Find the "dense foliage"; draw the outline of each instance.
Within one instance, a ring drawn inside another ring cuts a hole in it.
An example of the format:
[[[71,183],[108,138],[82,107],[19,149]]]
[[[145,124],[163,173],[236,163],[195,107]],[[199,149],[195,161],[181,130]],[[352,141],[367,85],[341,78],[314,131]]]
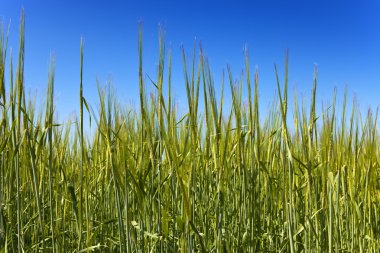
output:
[[[271,111],[259,118],[258,86],[259,82],[257,70],[251,79],[247,53],[245,76],[235,81],[229,68],[224,82],[229,86],[232,104],[231,108],[223,107],[224,83],[218,84],[223,89],[217,99],[211,72],[206,57],[195,48],[191,67],[183,51],[184,78],[187,95],[187,114],[179,115],[171,91],[171,53],[166,54],[164,36],[159,36],[159,57],[157,79],[148,81],[155,91],[151,96],[146,95],[142,59],[142,33],[139,34],[139,72],[140,108],[124,109],[109,90],[99,89],[99,109],[93,111],[84,98],[82,86],[83,43],[80,52],[80,78],[78,102],[80,113],[76,122],[61,124],[55,116],[54,93],[54,59],[49,76],[45,110],[37,110],[25,95],[23,75],[24,67],[24,20],[22,16],[17,67],[14,72],[11,56],[7,58],[7,34],[2,29],[0,38],[0,252],[77,252],[94,251],[151,252],[379,252],[380,219],[379,204],[379,134],[377,128],[377,114],[369,112],[364,118],[353,104],[351,112],[346,113],[346,95],[343,104],[336,109],[335,95],[330,105],[317,113],[315,100],[317,81],[316,73],[309,105],[288,99],[288,72],[286,60],[284,81],[280,81],[276,67],[278,96]],[[84,119],[89,114],[97,132],[92,136],[87,135]],[[243,103],[243,88],[247,90],[247,102]]]

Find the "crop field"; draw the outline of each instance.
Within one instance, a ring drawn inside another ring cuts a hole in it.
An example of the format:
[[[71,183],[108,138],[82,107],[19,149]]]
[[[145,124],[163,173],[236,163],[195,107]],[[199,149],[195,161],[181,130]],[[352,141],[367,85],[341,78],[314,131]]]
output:
[[[80,63],[78,90],[79,114],[76,121],[63,123],[57,117],[54,95],[54,58],[50,68],[45,107],[37,110],[32,100],[25,95],[24,74],[24,20],[22,15],[20,29],[18,57],[13,60],[9,52],[7,30],[2,28],[0,35],[0,252],[271,252],[380,252],[380,196],[378,111],[362,114],[356,105],[343,96],[343,103],[337,104],[336,94],[332,94],[331,103],[322,108],[317,108],[316,94],[318,87],[316,70],[310,88],[310,103],[306,104],[296,97],[292,98],[288,95],[288,67],[286,55],[284,71],[279,71],[274,67],[277,95],[271,109],[264,115],[259,107],[259,72],[251,69],[247,52],[244,75],[236,80],[228,67],[221,84],[215,84],[207,59],[200,48],[194,47],[194,53],[188,54],[183,50],[183,84],[187,97],[185,114],[179,113],[173,96],[171,79],[172,57],[165,45],[164,35],[159,37],[159,55],[157,76],[152,80],[147,80],[144,73],[142,29],[139,34],[139,101],[137,108],[128,108],[122,105],[109,89],[99,88],[98,109],[87,103],[82,86],[83,63],[86,59],[82,42],[78,51]],[[92,128],[96,129],[93,135],[88,134],[85,119],[91,119]],[[231,106],[224,106],[226,96],[231,97]],[[149,85],[155,92],[145,92]],[[221,92],[216,92],[216,87],[222,87]]]

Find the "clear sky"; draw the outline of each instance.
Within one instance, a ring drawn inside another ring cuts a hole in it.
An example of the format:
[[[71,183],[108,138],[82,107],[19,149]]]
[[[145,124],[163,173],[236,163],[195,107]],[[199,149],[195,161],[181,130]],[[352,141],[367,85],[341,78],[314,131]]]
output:
[[[243,49],[246,44],[249,48],[252,70],[257,64],[260,76],[260,92],[261,106],[265,108],[274,96],[276,89],[273,64],[277,63],[282,71],[285,50],[290,49],[290,91],[296,89],[302,94],[309,94],[311,90],[314,64],[318,64],[319,74],[318,102],[330,100],[334,86],[342,95],[345,83],[351,95],[355,93],[362,108],[377,107],[380,103],[380,1],[342,1],[338,0],[322,1],[182,1],[76,1],[72,0],[58,1],[40,1],[0,0],[0,18],[7,24],[11,18],[10,41],[8,45],[15,49],[12,54],[16,60],[18,44],[18,29],[21,6],[25,9],[26,29],[25,78],[27,88],[42,101],[46,90],[49,60],[51,51],[56,55],[56,99],[61,118],[78,111],[79,75],[79,45],[81,36],[85,38],[84,94],[94,107],[97,100],[96,77],[104,85],[107,79],[111,80],[120,100],[128,104],[138,104],[138,66],[137,43],[139,21],[143,23],[144,43],[144,71],[152,77],[156,77],[158,42],[158,26],[162,26],[166,32],[166,41],[173,49],[173,82],[176,98],[179,103],[185,103],[185,97],[180,47],[182,44],[190,55],[195,39],[201,41],[210,63],[216,81],[220,80],[222,69],[231,64],[234,76],[238,78],[244,67]],[[146,79],[148,90],[152,90],[148,84],[149,78]],[[220,83],[216,83],[217,90]]]

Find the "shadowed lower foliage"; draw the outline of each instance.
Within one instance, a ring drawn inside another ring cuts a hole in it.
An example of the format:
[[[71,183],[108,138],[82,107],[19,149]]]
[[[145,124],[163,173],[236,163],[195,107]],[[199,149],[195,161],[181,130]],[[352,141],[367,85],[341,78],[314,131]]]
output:
[[[7,53],[7,35],[2,27],[0,40],[0,252],[116,252],[379,252],[380,219],[379,150],[379,134],[377,128],[377,112],[362,116],[354,104],[351,112],[346,112],[346,94],[342,106],[336,107],[335,93],[331,103],[318,114],[316,108],[317,73],[316,69],[312,90],[310,104],[299,103],[296,96],[292,102],[288,97],[288,72],[286,56],[284,80],[280,78],[276,66],[278,97],[266,115],[259,117],[258,85],[259,79],[257,71],[251,77],[247,51],[245,75],[235,81],[229,67],[222,79],[220,97],[217,97],[210,67],[203,53],[195,47],[190,65],[183,49],[183,71],[187,97],[187,114],[179,115],[171,91],[171,53],[166,54],[164,34],[159,32],[159,56],[157,78],[148,80],[154,93],[146,94],[142,54],[142,30],[139,34],[139,109],[135,110],[122,107],[110,89],[99,89],[99,107],[95,111],[87,103],[82,86],[84,46],[81,42],[80,53],[79,119],[73,123],[60,124],[55,117],[54,96],[54,57],[49,74],[45,110],[36,112],[33,102],[25,96],[23,75],[24,65],[24,19],[22,14],[20,30],[20,45],[15,75],[11,55]],[[84,122],[88,113],[97,132],[92,136],[87,136]],[[231,108],[224,107],[225,81],[229,87],[232,104]],[[249,100],[243,104],[243,90],[246,86]]]

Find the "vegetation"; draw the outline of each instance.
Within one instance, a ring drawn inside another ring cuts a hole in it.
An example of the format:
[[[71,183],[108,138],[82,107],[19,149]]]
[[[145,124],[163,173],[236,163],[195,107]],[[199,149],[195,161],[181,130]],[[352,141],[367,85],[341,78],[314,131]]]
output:
[[[60,124],[55,116],[54,95],[54,58],[49,73],[45,110],[36,111],[32,101],[25,96],[23,73],[24,67],[24,19],[22,14],[20,30],[20,46],[15,73],[11,54],[7,54],[7,34],[2,28],[0,37],[0,252],[85,252],[89,251],[152,252],[379,252],[380,221],[379,146],[380,142],[377,127],[377,112],[362,116],[354,103],[352,112],[346,112],[346,95],[342,107],[337,108],[335,94],[332,104],[317,115],[316,104],[317,76],[315,72],[309,109],[295,97],[292,104],[293,114],[289,110],[287,62],[283,82],[276,69],[278,96],[269,114],[260,117],[258,94],[259,78],[256,70],[251,78],[247,52],[245,76],[235,81],[229,68],[220,85],[222,94],[217,99],[209,63],[201,50],[195,48],[190,67],[183,49],[184,76],[187,95],[187,114],[179,115],[171,91],[171,53],[166,54],[164,35],[159,35],[159,57],[157,78],[151,82],[155,92],[149,96],[145,90],[142,53],[142,33],[139,34],[139,73],[140,107],[135,110],[122,107],[110,90],[99,89],[99,110],[92,110],[84,98],[82,86],[83,43],[80,48],[80,114],[73,131],[70,123]],[[84,124],[86,114],[90,115],[96,130],[95,136],[87,136]],[[224,81],[229,88],[232,99],[231,109],[224,106]],[[248,89],[248,103],[243,103],[243,87]]]

